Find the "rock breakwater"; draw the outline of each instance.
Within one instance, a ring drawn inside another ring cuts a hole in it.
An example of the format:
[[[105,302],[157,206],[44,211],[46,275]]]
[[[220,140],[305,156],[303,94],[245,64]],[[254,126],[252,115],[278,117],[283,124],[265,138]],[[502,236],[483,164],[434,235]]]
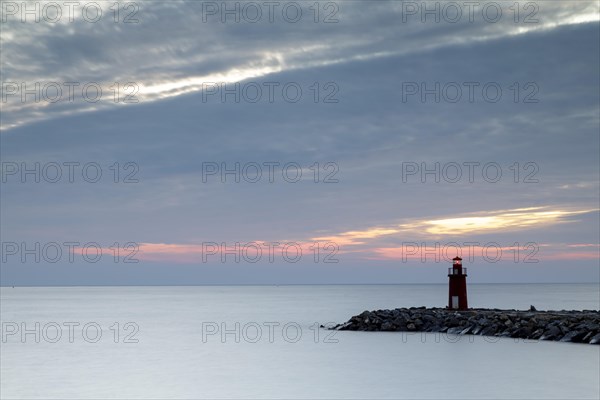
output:
[[[414,307],[388,310],[365,311],[358,315],[352,317],[348,322],[334,326],[334,330],[369,331],[392,331],[437,332],[451,334],[493,336],[527,339],[596,344],[600,344],[600,311],[591,310],[577,311],[538,311],[533,307],[527,311],[492,309],[470,309],[461,311],[439,308]]]

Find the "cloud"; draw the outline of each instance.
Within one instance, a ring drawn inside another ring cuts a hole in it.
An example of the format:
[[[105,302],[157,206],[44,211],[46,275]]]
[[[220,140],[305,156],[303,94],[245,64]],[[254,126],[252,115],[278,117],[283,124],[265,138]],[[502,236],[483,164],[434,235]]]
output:
[[[399,229],[387,228],[372,228],[362,231],[355,231],[345,232],[337,235],[317,237],[311,239],[315,241],[323,241],[334,242],[342,246],[353,245],[358,245],[367,243],[362,239],[375,239],[385,235],[389,235],[401,232]]]
[[[439,236],[450,235],[460,235],[475,234],[489,232],[497,232],[536,228],[540,228],[561,223],[575,222],[568,217],[594,212],[599,210],[548,210],[548,207],[532,207],[530,208],[487,212],[478,215],[421,221],[402,226],[412,231],[422,231],[431,235]]]
[[[3,92],[9,96],[2,106],[11,113],[2,120],[2,130],[7,131],[21,125],[75,113],[94,112],[123,105],[114,101],[115,82],[121,85],[132,83],[137,87],[136,99],[146,103],[202,90],[208,82],[241,82],[248,79],[270,76],[274,73],[353,63],[368,60],[409,55],[497,40],[508,37],[552,30],[566,26],[599,21],[599,6],[595,1],[571,3],[561,2],[545,3],[535,11],[537,23],[514,22],[508,3],[503,4],[503,17],[496,23],[488,23],[478,14],[473,23],[421,23],[419,15],[407,15],[401,2],[372,2],[367,6],[358,2],[337,3],[337,23],[315,23],[307,16],[294,25],[278,19],[274,23],[265,18],[256,23],[221,23],[218,16],[208,15],[201,2],[177,1],[169,3],[145,1],[138,2],[137,23],[114,23],[114,10],[103,4],[105,17],[93,24],[78,16],[71,23],[64,17],[57,23],[21,23],[19,16],[8,16],[0,35],[4,51],[13,55],[2,60]],[[7,83],[27,84],[30,90],[35,81],[43,86],[49,83],[79,82],[82,86],[91,82],[99,83],[104,92],[99,101],[90,104],[77,89],[74,102],[65,94],[56,101],[22,99],[20,89],[12,96],[13,89],[7,90]],[[310,2],[300,2],[306,16],[309,11]],[[81,15],[83,4],[75,7],[74,16]]]
[[[438,239],[442,238],[469,235],[511,232],[526,229],[542,229],[546,227],[564,223],[575,222],[574,216],[596,212],[598,209],[573,210],[563,209],[552,209],[548,206],[518,209],[476,212],[462,216],[433,219],[421,219],[386,227],[378,227],[370,228],[360,231],[352,231],[314,238],[311,240],[325,240],[347,245],[365,245],[368,239],[377,239],[391,235],[409,235],[414,238],[421,239]]]

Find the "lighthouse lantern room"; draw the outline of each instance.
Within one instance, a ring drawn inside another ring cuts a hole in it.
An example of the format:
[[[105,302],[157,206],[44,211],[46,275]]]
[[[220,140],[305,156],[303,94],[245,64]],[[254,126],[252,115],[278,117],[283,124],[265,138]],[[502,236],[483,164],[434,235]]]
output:
[[[467,273],[467,269],[462,267],[462,259],[458,256],[453,259],[453,263],[452,267],[448,269],[449,285],[449,295],[448,308],[451,309],[464,310],[468,309],[466,279]]]

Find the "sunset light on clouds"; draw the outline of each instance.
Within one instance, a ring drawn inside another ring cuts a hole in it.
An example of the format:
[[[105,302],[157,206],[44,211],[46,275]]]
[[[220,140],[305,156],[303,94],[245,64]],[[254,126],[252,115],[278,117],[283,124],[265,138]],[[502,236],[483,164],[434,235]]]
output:
[[[140,243],[139,258],[148,261],[158,261],[180,263],[197,263],[208,256],[227,257],[225,249],[233,253],[236,245],[259,247],[268,255],[269,245],[291,243],[298,246],[304,252],[310,254],[315,243],[334,243],[340,247],[339,253],[350,253],[355,257],[367,259],[422,259],[421,252],[412,252],[411,245],[417,243],[433,248],[445,239],[461,237],[461,244],[481,233],[494,234],[524,230],[543,230],[558,224],[577,222],[576,216],[595,212],[599,210],[551,210],[547,207],[533,207],[524,209],[504,210],[472,213],[485,216],[464,216],[431,220],[426,219],[398,225],[394,228],[390,227],[380,227],[367,229],[363,231],[351,231],[334,235],[313,237],[309,239],[280,239],[268,240],[257,238],[243,242],[227,243],[218,250],[214,247],[222,243],[210,242],[179,244],[151,243]],[[586,243],[535,243],[540,249],[541,260],[600,260],[599,245]],[[463,257],[474,254],[479,254],[486,249],[480,245],[466,246],[464,255],[462,249],[458,249],[446,240],[447,248],[441,249],[439,253],[447,263],[457,254]],[[381,247],[381,238],[400,238],[406,244],[400,247]],[[516,246],[495,246],[505,252],[515,251]]]

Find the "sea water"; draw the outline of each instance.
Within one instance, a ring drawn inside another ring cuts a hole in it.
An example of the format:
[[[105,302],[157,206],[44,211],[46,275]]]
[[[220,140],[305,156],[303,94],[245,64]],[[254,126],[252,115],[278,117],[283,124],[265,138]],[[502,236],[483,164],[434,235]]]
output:
[[[390,332],[338,332],[318,328],[322,324],[343,322],[365,310],[417,306],[446,306],[446,285],[355,285],[349,286],[208,286],[186,287],[105,287],[1,288],[2,342],[0,352],[0,398],[72,399],[101,398],[186,399],[209,398],[303,398],[358,399],[366,398],[471,399],[493,398],[514,399],[598,399],[600,395],[600,346],[567,343],[527,341],[507,338]],[[597,284],[469,285],[469,302],[472,307],[528,309],[532,304],[539,310],[600,309],[600,292]]]

